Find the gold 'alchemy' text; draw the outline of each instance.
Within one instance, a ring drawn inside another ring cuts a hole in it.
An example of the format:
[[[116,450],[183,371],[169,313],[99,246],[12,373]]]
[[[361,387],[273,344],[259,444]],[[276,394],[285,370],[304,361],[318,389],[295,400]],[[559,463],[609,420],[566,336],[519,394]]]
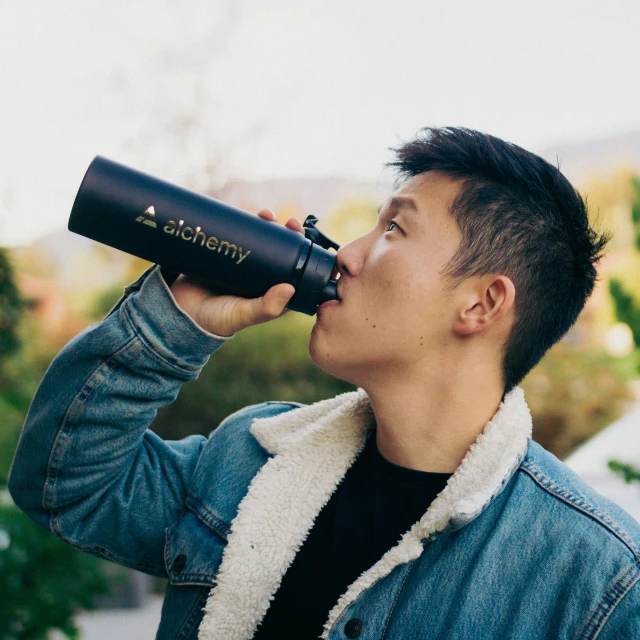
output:
[[[194,229],[188,226],[183,227],[184,221],[180,220],[178,225],[173,220],[169,220],[163,229],[165,233],[173,235],[191,243],[195,244],[199,242],[201,247],[206,247],[206,249],[220,253],[224,249],[224,255],[227,256],[231,252],[230,258],[235,259],[237,253],[239,257],[235,264],[239,264],[252,252],[249,250],[243,253],[243,249],[235,244],[229,242],[225,240],[220,240],[214,236],[207,237],[199,225]]]

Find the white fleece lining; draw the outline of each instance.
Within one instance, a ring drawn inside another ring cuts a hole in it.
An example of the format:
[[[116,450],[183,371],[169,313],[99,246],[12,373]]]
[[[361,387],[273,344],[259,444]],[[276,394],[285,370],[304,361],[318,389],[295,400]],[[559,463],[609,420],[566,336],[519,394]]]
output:
[[[317,516],[363,448],[370,430],[375,426],[375,418],[366,391],[359,389],[269,418],[255,419],[250,429],[263,448],[273,455],[253,478],[233,520],[215,585],[210,591],[199,630],[198,640],[251,640],[276,593],[285,573],[310,531]],[[469,450],[444,489],[431,504],[426,512],[378,562],[362,573],[340,598],[328,615],[321,638],[327,640],[330,629],[343,611],[359,594],[399,565],[419,557],[423,549],[421,540],[447,527],[452,519],[467,516],[455,526],[461,526],[479,515],[520,463],[526,451],[532,428],[531,417],[521,388],[516,387],[506,397]]]

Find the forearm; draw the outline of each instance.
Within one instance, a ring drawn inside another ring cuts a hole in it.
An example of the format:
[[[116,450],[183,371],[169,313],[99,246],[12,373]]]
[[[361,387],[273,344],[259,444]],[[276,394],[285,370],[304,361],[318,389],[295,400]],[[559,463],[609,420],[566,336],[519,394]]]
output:
[[[169,445],[147,429],[158,409],[174,401],[183,382],[196,379],[210,355],[224,343],[225,339],[206,333],[177,307],[165,282],[157,269],[146,277],[140,290],[127,296],[102,322],[92,325],[70,341],[51,363],[34,397],[26,419],[10,472],[9,489],[16,503],[40,524],[55,531],[56,523],[51,519],[53,510],[74,510],[72,523],[79,523],[107,500],[125,503],[135,500],[140,509],[153,500],[161,521],[173,518],[173,511],[180,509],[186,484],[197,461],[197,454],[205,438],[200,436]]]

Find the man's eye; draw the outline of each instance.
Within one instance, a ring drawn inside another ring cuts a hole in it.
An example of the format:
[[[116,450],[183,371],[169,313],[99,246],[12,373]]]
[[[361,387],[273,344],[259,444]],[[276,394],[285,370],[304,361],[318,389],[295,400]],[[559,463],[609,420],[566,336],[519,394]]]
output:
[[[395,225],[397,229],[397,223],[396,225],[395,221],[390,221],[388,224],[387,231],[389,231],[391,226],[391,225]]]

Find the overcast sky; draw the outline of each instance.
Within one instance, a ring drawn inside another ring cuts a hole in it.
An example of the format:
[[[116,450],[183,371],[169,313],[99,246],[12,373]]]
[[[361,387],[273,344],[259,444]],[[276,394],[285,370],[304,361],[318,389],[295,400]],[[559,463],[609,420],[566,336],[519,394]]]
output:
[[[534,151],[568,141],[595,138],[640,127],[640,3],[611,0],[583,0],[403,2],[399,0],[310,2],[239,0],[108,0],[0,0],[0,245],[17,245],[65,226],[77,188],[91,159],[98,153],[177,183],[199,186],[201,167],[217,161],[221,179],[334,175],[375,180],[383,177],[382,164],[391,157],[386,149],[428,125],[462,125],[486,131]]]

